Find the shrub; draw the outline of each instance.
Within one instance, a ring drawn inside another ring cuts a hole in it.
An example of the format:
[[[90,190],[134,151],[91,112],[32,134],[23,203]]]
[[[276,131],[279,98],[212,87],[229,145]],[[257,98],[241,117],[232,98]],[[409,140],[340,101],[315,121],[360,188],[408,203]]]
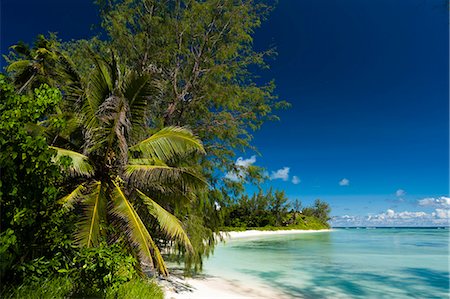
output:
[[[108,289],[115,291],[120,285],[125,283],[138,275],[135,269],[137,261],[132,255],[125,253],[119,245],[107,246],[103,245],[98,247],[88,248],[82,248],[75,258],[73,268],[69,271],[74,280],[75,288],[77,291],[77,295],[94,296],[102,297]]]

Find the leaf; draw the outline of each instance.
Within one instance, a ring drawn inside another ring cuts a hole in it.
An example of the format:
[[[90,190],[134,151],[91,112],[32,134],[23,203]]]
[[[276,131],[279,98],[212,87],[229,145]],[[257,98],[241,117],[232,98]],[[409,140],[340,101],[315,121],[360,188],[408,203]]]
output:
[[[181,242],[186,248],[189,252],[193,253],[193,248],[188,236],[182,226],[181,221],[162,207],[156,202],[139,190],[137,190],[138,193],[143,200],[147,207],[150,214],[158,221],[159,225],[164,233],[169,237],[176,240]]]
[[[184,190],[190,188],[198,190],[207,186],[208,184],[206,180],[199,174],[195,172],[190,168],[184,167],[173,167],[159,163],[159,165],[138,164],[129,164],[125,166],[125,176],[131,179],[131,181],[140,186],[144,186],[152,183],[173,184],[181,185]],[[144,159],[137,159],[141,161]],[[134,162],[132,159],[130,163]]]
[[[49,148],[56,150],[58,154],[54,158],[54,162],[59,163],[61,158],[66,156],[72,158],[72,164],[68,168],[69,174],[73,176],[77,175],[81,175],[89,177],[94,174],[94,169],[90,163],[88,157],[80,153],[73,151],[52,146],[49,146]]]
[[[18,71],[22,70],[27,67],[31,65],[32,63],[32,61],[30,60],[21,60],[14,62],[9,65],[6,70],[9,72]]]
[[[114,186],[112,196],[114,206],[113,210],[113,214],[118,216],[126,222],[127,224],[126,230],[128,235],[135,245],[138,247],[141,258],[148,260],[157,268],[158,272],[165,276],[168,276],[168,270],[159,250],[142,221],[130,202],[129,202],[121,189],[116,182],[113,182]]]
[[[168,161],[175,157],[182,157],[194,152],[205,154],[205,151],[201,142],[190,130],[182,127],[166,127],[157,132],[150,137],[142,141],[129,149],[140,151],[147,157],[159,159],[163,161]]]
[[[86,206],[85,211],[85,217],[78,223],[79,227],[79,230],[76,236],[77,242],[80,246],[92,247],[97,245],[99,240],[100,234],[100,226],[102,221],[105,215],[106,209],[106,201],[104,193],[102,191],[102,183],[97,181],[94,185],[94,191],[90,194],[89,194],[83,202]]]
[[[84,186],[84,184],[80,184],[80,185],[76,187],[73,191],[59,200],[58,203],[62,204],[64,208],[71,209],[76,202],[84,198],[83,192],[87,189]]]

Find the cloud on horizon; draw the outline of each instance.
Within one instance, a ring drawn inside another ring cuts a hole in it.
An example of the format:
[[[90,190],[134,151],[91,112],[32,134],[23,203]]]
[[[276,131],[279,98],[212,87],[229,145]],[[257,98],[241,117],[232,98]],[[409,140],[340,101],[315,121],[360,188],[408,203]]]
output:
[[[433,212],[429,213],[422,211],[413,211],[415,212],[407,211],[397,212],[392,209],[387,209],[385,212],[377,214],[370,214],[366,216],[354,216],[350,215],[334,216],[331,221],[332,226],[444,226],[449,225],[450,215],[450,210],[437,208]]]
[[[450,197],[442,196],[441,197],[435,198],[433,197],[425,198],[418,200],[419,207],[420,206],[428,206],[440,208],[449,209],[450,207]]]
[[[339,181],[339,185],[342,186],[349,186],[350,182],[347,178],[343,178],[343,179]]]

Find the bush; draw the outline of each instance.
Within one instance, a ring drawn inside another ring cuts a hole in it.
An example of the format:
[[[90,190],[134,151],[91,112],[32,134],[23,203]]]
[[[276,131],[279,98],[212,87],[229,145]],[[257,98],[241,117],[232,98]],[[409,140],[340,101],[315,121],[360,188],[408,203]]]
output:
[[[74,264],[70,272],[71,277],[73,278],[77,295],[91,296],[98,297],[103,297],[108,290],[113,291],[117,290],[119,286],[129,281],[138,275],[135,269],[137,261],[132,255],[125,253],[119,245],[107,246],[103,245],[98,247],[88,248],[81,249],[74,259]]]

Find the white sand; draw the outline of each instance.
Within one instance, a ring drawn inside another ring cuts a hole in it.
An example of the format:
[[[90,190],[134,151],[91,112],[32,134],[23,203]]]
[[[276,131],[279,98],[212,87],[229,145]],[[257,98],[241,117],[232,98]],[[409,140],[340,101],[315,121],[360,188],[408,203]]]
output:
[[[163,288],[165,292],[165,298],[170,299],[195,299],[199,298],[226,299],[265,298],[291,298],[280,291],[256,282],[251,285],[246,284],[237,280],[229,280],[219,277],[214,277],[210,276],[198,278],[180,278],[172,275],[169,280],[162,282]],[[232,232],[221,233],[225,239],[232,239],[251,238],[270,235],[279,235],[313,233],[328,231],[331,230],[288,230],[268,231],[248,230],[250,231]]]
[[[261,284],[259,285],[251,284],[253,285],[244,284],[238,281],[225,279],[217,277],[189,278],[181,279],[172,277],[171,286],[167,285],[164,287],[166,299],[195,299],[199,298],[208,299],[235,299],[258,298],[264,298],[271,299],[278,298],[283,299],[289,297],[283,293]],[[174,279],[176,282],[176,287],[173,286]],[[180,288],[180,283],[184,286]]]

